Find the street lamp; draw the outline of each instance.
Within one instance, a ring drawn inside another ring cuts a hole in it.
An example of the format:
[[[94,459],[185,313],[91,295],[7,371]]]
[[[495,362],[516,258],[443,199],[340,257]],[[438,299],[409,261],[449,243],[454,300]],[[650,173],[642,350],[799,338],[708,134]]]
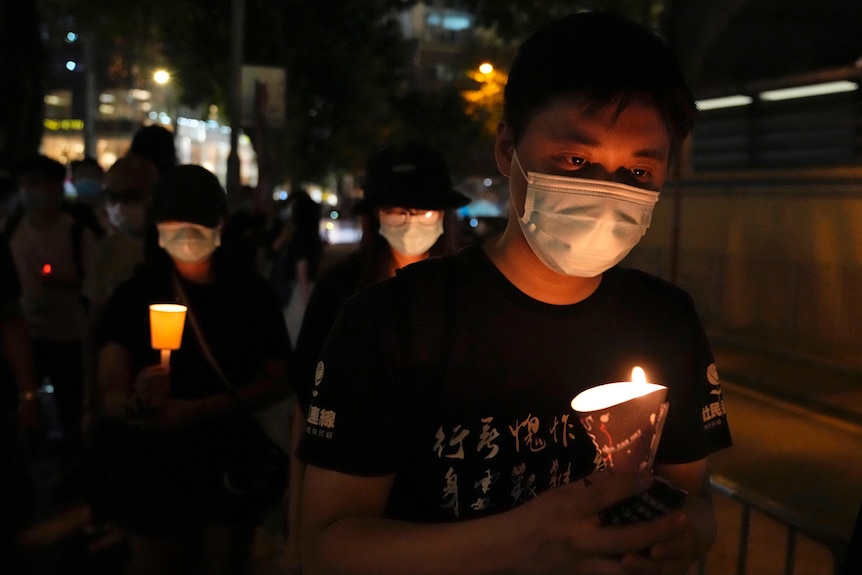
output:
[[[154,91],[158,98],[154,102],[157,106],[157,112],[160,121],[164,124],[172,123],[175,121],[172,115],[172,110],[173,104],[170,91],[171,74],[165,69],[160,68],[155,70],[152,75],[152,80],[160,88]]]
[[[169,71],[162,69],[157,69],[153,74],[153,80],[159,85],[164,86],[169,82],[171,77]]]

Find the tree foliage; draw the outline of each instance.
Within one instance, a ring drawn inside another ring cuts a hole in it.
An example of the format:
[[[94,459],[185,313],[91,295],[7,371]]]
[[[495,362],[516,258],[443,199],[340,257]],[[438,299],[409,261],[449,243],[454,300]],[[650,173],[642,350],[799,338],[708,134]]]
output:
[[[705,78],[701,70],[725,31],[741,14],[758,4],[773,6],[778,0],[600,0],[426,0],[427,6],[462,9],[474,15],[479,26],[472,37],[462,39],[461,70],[451,84],[432,94],[417,92],[413,77],[415,44],[402,37],[398,14],[416,4],[417,0],[245,0],[244,63],[281,67],[286,72],[285,125],[266,132],[267,166],[296,180],[315,179],[329,173],[360,170],[368,154],[395,138],[412,137],[429,141],[447,150],[466,150],[485,140],[494,115],[495,98],[480,98],[469,107],[457,93],[482,89],[467,78],[468,71],[489,59],[503,75],[519,40],[552,18],[578,10],[611,10],[653,27],[677,47],[690,80]],[[96,45],[96,68],[103,72],[97,87],[133,87],[157,65],[170,69],[182,104],[204,110],[215,103],[225,119],[230,82],[230,55],[234,0],[173,0],[155,5],[127,0],[40,0],[38,4],[45,27],[60,19],[73,17]],[[39,144],[44,76],[32,71],[45,69],[35,0],[4,0],[0,5],[0,25],[5,32],[2,53],[3,76],[17,89],[3,91],[5,120],[0,131],[0,151],[8,151],[13,141],[32,151]]]
[[[38,148],[41,137],[41,127],[43,111],[43,74],[33,72],[42,70],[45,62],[44,53],[39,37],[39,17],[34,0],[3,0],[0,5],[0,75],[3,79],[4,88],[0,90],[0,169],[8,168],[24,155],[35,152]]]

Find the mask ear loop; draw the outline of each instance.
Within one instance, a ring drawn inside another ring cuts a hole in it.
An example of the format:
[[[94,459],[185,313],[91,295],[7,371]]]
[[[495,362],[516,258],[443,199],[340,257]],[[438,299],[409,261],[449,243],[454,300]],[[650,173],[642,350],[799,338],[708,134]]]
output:
[[[533,183],[525,171],[515,150],[514,149],[512,159],[512,165],[517,164],[519,170],[527,184],[527,188],[525,192],[524,211],[520,219],[525,225],[532,225],[529,216],[533,212],[534,198],[534,193],[531,192],[530,184]],[[512,208],[517,214],[517,210],[514,204],[513,196],[510,192],[510,201],[512,204]]]

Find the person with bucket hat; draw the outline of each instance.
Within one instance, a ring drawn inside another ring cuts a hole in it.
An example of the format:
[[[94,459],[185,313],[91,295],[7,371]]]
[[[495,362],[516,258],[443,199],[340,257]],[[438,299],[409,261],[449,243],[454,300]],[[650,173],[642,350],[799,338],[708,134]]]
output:
[[[298,399],[292,413],[291,440],[293,446],[303,432],[318,355],[343,303],[351,296],[367,286],[394,275],[396,270],[431,257],[452,254],[460,245],[457,236],[456,209],[470,203],[469,197],[454,189],[448,167],[442,155],[430,147],[414,140],[390,144],[367,159],[363,188],[364,196],[351,208],[362,220],[362,237],[358,248],[321,273],[312,292],[295,346],[291,382]],[[295,566],[298,561],[298,498],[302,477],[303,464],[293,457],[291,465],[287,561]]]

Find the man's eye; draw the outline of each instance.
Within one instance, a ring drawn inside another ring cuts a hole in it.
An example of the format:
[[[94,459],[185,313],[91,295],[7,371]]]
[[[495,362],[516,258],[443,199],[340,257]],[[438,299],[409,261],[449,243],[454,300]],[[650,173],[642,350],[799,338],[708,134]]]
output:
[[[569,160],[572,165],[582,167],[580,166],[585,166],[587,163],[586,159],[582,157],[570,157]]]
[[[634,168],[630,170],[632,171],[631,172],[634,176],[638,178],[642,178],[648,176],[649,173],[648,170],[640,168]]]

